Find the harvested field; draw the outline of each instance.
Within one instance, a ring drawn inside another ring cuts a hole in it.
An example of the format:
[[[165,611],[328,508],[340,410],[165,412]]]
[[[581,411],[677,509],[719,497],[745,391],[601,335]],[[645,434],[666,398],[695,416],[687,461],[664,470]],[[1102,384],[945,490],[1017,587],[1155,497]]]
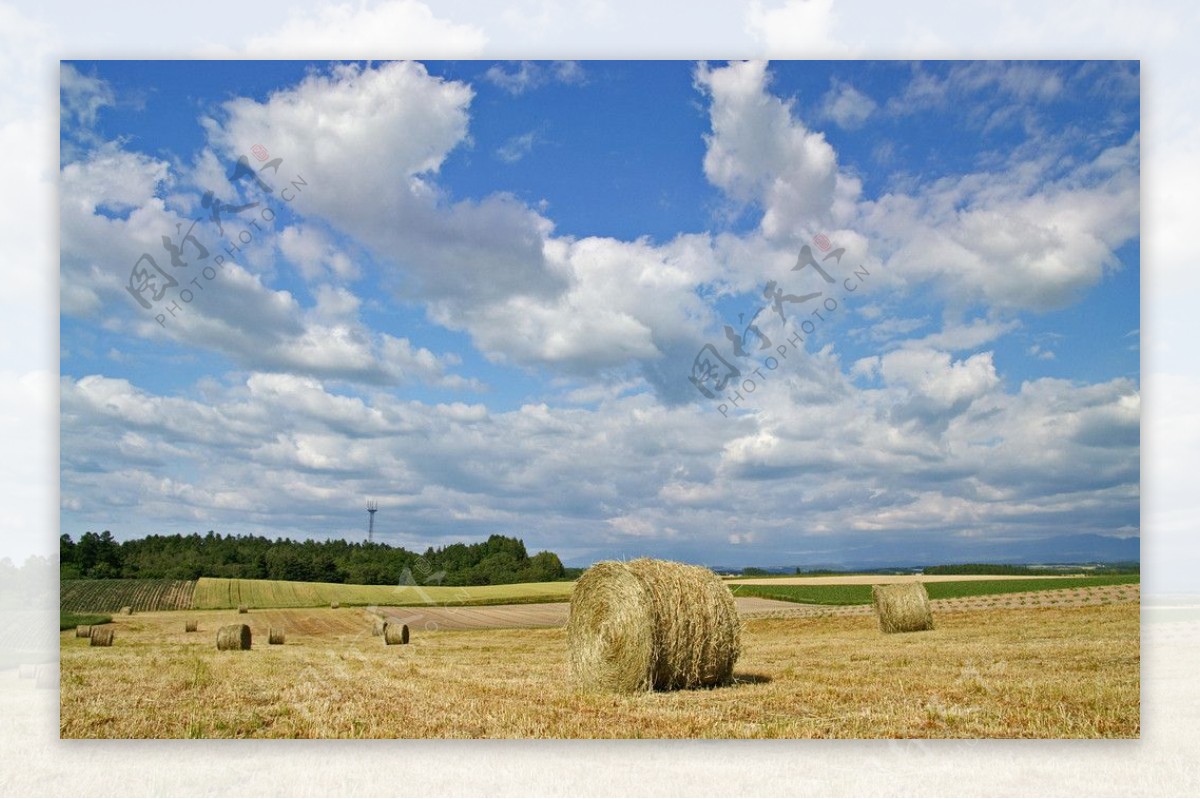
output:
[[[195,612],[205,630],[246,618],[265,636],[268,613],[286,614],[317,632],[289,634],[287,647],[256,647],[235,657],[220,657],[207,636],[187,636],[179,613],[150,613],[114,620],[121,647],[90,650],[68,630],[61,635],[62,669],[60,732],[63,737],[513,737],[814,737],[1136,737],[1139,733],[1139,607],[1126,602],[977,609],[938,609],[938,628],[915,636],[883,636],[870,614],[763,619],[748,621],[732,687],[623,696],[578,694],[565,686],[566,638],[563,629],[433,631],[414,636],[409,646],[382,647],[365,614],[331,610],[271,611],[239,617],[234,611]]]

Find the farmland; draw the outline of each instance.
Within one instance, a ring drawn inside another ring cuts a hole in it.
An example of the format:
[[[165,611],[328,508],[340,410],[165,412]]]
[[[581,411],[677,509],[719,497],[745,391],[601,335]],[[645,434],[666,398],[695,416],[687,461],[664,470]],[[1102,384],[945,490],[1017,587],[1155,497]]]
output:
[[[64,612],[115,612],[127,606],[136,612],[155,610],[187,609],[192,606],[193,596],[196,586],[196,581],[119,579],[106,580],[62,580],[60,592],[60,610]]]
[[[935,631],[884,637],[870,613],[746,620],[734,685],[715,689],[621,696],[578,693],[565,683],[566,638],[562,629],[419,631],[408,646],[385,647],[370,631],[371,614],[355,608],[279,609],[239,614],[229,610],[142,613],[115,619],[116,641],[111,649],[88,649],[86,641],[63,633],[60,732],[64,738],[116,737],[187,738],[191,737],[376,738],[409,737],[744,737],[748,738],[911,737],[1135,737],[1139,735],[1139,606],[1135,599],[1105,605],[986,608],[980,598],[937,601]],[[217,626],[236,621],[250,623],[256,639],[250,652],[217,652],[213,642]],[[286,646],[265,646],[266,628],[281,625],[288,633]],[[199,618],[200,632],[184,633],[184,618]],[[965,609],[948,610],[947,602],[971,602]]]
[[[346,606],[388,605],[392,606],[439,605],[445,606],[526,602],[551,602],[569,600],[573,582],[554,582],[458,587],[431,585],[373,586],[326,583],[239,579],[201,578],[197,583],[192,606],[197,609],[235,608],[244,604],[254,608],[295,608],[328,606],[334,600]]]
[[[1088,577],[979,579],[948,579],[925,581],[926,589],[931,600],[1051,590],[1083,589],[1115,585],[1137,585],[1140,581],[1140,575],[1100,575]],[[738,584],[729,586],[735,596],[753,596],[807,604],[828,605],[863,605],[872,603],[870,582],[863,581],[850,584],[809,583],[805,584]]]

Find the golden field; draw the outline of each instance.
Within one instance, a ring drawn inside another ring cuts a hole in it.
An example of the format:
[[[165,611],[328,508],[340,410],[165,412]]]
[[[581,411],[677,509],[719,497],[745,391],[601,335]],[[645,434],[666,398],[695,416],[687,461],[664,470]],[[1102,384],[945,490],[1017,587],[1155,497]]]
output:
[[[565,680],[566,642],[563,629],[414,630],[410,645],[387,647],[370,633],[371,617],[360,609],[158,612],[117,618],[113,648],[92,648],[66,631],[61,638],[61,735],[65,738],[157,738],[262,737],[287,738],[625,738],[872,738],[915,737],[1122,738],[1139,736],[1139,605],[1136,601],[1097,605],[935,610],[935,631],[884,636],[870,615],[838,615],[746,620],[734,685],[713,689],[620,697],[574,691]],[[217,626],[249,622],[255,634],[252,651],[217,652],[214,645]],[[285,646],[267,646],[266,631],[272,625],[287,629]],[[200,632],[184,633],[184,619],[199,619]]]

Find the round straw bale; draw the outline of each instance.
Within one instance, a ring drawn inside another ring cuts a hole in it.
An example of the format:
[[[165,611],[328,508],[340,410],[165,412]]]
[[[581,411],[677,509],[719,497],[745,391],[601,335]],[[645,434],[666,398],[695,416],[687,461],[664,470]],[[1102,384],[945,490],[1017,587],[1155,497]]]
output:
[[[91,627],[88,625],[77,625],[75,632],[75,638],[90,638]]]
[[[93,627],[91,628],[89,645],[93,647],[108,647],[112,646],[114,635],[112,628],[104,627]]]
[[[407,644],[409,641],[409,627],[405,624],[385,623],[383,633],[385,645]]]
[[[270,627],[269,630],[268,641],[269,645],[281,645],[285,644],[285,632],[282,628]]]
[[[238,606],[238,610],[239,614],[244,614],[248,613],[248,606],[244,604]]]
[[[885,633],[908,632],[933,629],[933,620],[927,592],[923,582],[908,582],[872,586],[872,595],[875,609],[878,616],[881,630]]]
[[[626,563],[610,561],[594,564],[578,581],[572,593],[567,631],[570,675],[577,687],[625,693],[652,689],[667,690],[718,685],[730,681],[740,649],[740,622],[732,595],[718,577],[707,568],[651,559],[639,559]]]
[[[340,603],[337,601],[332,601],[330,605],[331,609],[337,609],[340,607]]]
[[[243,624],[234,624],[221,627],[218,631],[217,640],[217,650],[251,650],[251,631],[249,625]]]
[[[18,669],[19,679],[34,679],[36,676],[37,667],[33,664],[20,664]]]
[[[59,686],[59,668],[58,664],[48,664],[37,667],[35,683],[35,687],[39,689],[57,689]]]
[[[121,615],[132,615],[133,611],[131,606],[123,606],[119,611]]]
[[[189,633],[198,631],[198,620],[185,620],[185,632]]]

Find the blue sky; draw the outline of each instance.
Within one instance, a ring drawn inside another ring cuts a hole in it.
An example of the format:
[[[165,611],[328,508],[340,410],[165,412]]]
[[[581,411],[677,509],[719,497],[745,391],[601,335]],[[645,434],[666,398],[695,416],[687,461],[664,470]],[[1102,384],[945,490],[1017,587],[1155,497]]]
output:
[[[414,548],[508,532],[579,565],[598,558],[652,555],[715,564],[809,565],[961,554],[1074,533],[1139,534],[1139,73],[1133,62],[360,62],[63,62],[61,190],[62,531],[110,529],[119,537],[210,529],[308,537],[363,537],[366,496],[378,499],[380,538]],[[770,281],[788,293],[828,292],[817,301],[759,315],[773,353],[827,297],[836,309],[732,411],[726,387],[708,399],[688,379],[706,343],[742,369],[722,328],[758,312]],[[169,272],[160,237],[192,222],[211,259],[266,205],[278,212],[208,280],[200,259],[172,273],[201,283],[176,317],[155,321],[187,281],[144,310],[126,289],[135,260],[150,251]],[[281,160],[272,198],[228,176],[256,143]],[[803,245],[820,254],[818,233],[843,250],[832,289],[811,269],[791,270]],[[224,203],[261,205],[226,217],[223,239],[200,202],[208,189]],[[277,190],[299,177],[304,187],[283,203]]]

